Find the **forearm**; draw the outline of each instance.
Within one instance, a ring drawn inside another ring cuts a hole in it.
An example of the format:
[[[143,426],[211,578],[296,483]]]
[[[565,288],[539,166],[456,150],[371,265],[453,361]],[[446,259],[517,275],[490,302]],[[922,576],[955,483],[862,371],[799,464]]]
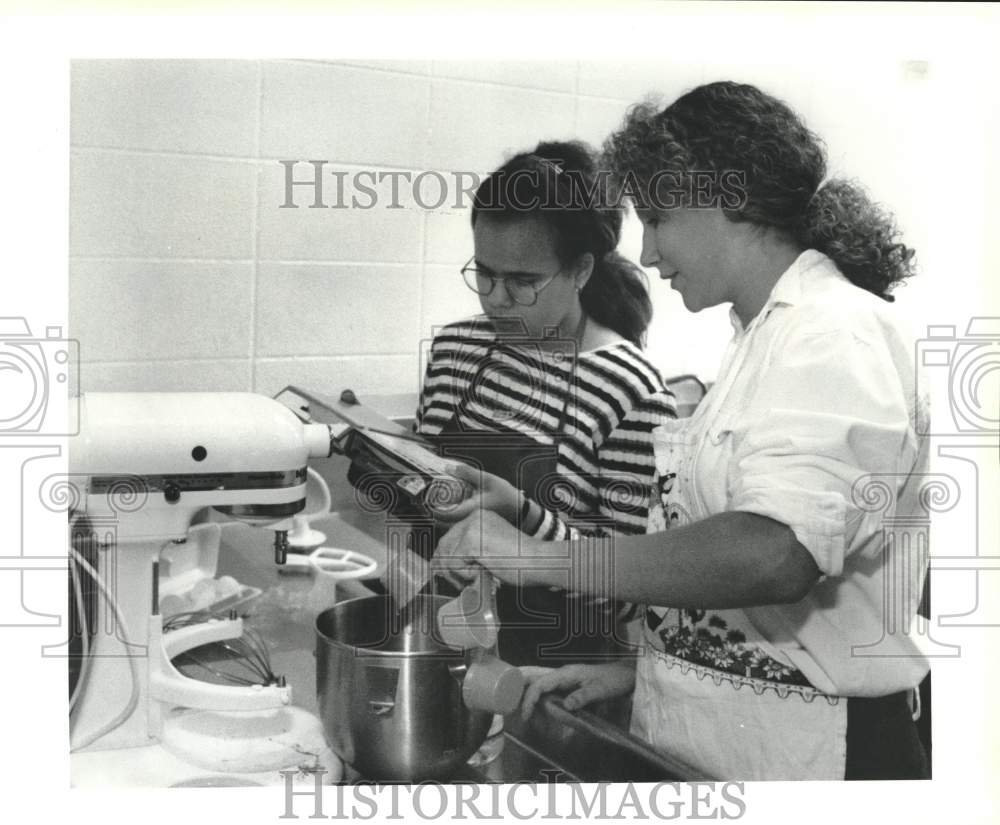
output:
[[[820,575],[812,556],[796,539],[791,529],[775,520],[749,513],[731,512],[713,516],[688,526],[640,536],[586,537],[567,542],[542,542],[525,537],[516,564],[503,571],[498,570],[500,577],[538,585],[568,587],[573,590],[630,601],[677,607],[724,608],[795,602],[803,597]]]

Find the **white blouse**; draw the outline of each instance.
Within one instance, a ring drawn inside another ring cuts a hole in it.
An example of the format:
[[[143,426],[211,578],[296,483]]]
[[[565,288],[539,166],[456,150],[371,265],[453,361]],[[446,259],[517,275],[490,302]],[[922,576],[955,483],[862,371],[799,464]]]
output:
[[[835,695],[880,696],[917,685],[927,671],[914,620],[927,568],[928,513],[920,504],[919,492],[928,472],[927,425],[927,402],[917,398],[913,345],[898,331],[892,305],[849,283],[827,256],[807,249],[780,278],[764,308],[745,329],[733,313],[735,335],[724,356],[716,384],[683,427],[688,449],[681,452],[680,466],[657,468],[677,473],[693,521],[728,510],[757,513],[789,525],[824,576],[799,603],[736,610],[767,649],[800,670],[818,690]]]

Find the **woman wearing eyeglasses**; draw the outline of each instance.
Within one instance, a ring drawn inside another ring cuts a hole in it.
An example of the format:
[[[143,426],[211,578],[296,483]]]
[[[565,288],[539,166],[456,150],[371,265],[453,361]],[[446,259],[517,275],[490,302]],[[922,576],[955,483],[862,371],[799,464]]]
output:
[[[561,539],[581,531],[592,534],[644,532],[653,473],[652,428],[675,415],[673,399],[641,347],[652,312],[643,273],[616,252],[622,223],[622,210],[602,208],[592,157],[585,144],[541,143],[534,151],[517,155],[483,181],[477,190],[472,209],[474,255],[461,271],[466,285],[479,295],[483,315],[443,327],[433,341],[417,415],[417,430],[457,460],[455,472],[476,489],[474,495],[452,509],[434,512],[441,521],[457,521],[478,507],[492,510],[523,532],[544,539]],[[568,577],[559,588],[504,586],[498,592],[499,654],[512,664],[555,664],[607,657],[614,634],[614,605],[576,595]]]

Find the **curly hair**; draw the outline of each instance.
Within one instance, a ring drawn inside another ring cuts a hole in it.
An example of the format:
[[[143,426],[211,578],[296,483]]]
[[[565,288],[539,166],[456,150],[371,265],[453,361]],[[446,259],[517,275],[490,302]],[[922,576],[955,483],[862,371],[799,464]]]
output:
[[[852,283],[890,302],[892,288],[914,274],[913,251],[902,243],[892,215],[870,199],[859,183],[836,178],[823,183],[827,173],[826,151],[821,139],[807,128],[798,115],[783,102],[748,84],[725,81],[703,85],[686,93],[662,111],[648,102],[631,107],[621,128],[604,143],[604,160],[618,183],[641,208],[650,208],[650,201],[665,174],[676,183],[709,173],[711,203],[721,203],[728,219],[776,229],[804,247],[817,249],[830,257]],[[725,181],[740,183],[735,201]]]
[[[589,252],[594,258],[594,270],[580,294],[581,304],[587,315],[641,347],[653,313],[645,272],[616,251],[622,229],[624,212],[620,205],[609,205],[597,169],[595,152],[582,141],[541,142],[533,151],[517,154],[481,182],[474,197],[471,218],[473,227],[482,213],[501,221],[521,220],[528,216],[540,218],[551,230],[555,243],[555,252],[563,266],[570,266]]]

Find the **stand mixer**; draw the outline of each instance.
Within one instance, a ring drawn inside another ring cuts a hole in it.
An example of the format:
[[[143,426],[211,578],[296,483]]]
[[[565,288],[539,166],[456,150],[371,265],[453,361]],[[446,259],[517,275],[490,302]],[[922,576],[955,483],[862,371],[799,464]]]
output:
[[[72,715],[72,764],[74,785],[104,774],[105,782],[116,782],[108,766],[135,764],[145,758],[152,765],[185,759],[174,749],[168,758],[159,744],[169,740],[174,708],[181,706],[232,720],[261,714],[273,731],[275,715],[283,716],[292,735],[323,739],[318,720],[291,705],[291,690],[280,679],[269,685],[214,684],[183,676],[170,659],[201,645],[242,636],[243,621],[235,617],[194,622],[165,634],[161,597],[182,593],[198,580],[214,577],[221,533],[218,523],[194,524],[208,507],[230,518],[275,531],[275,563],[284,564],[291,518],[305,507],[308,458],[329,456],[335,446],[333,430],[324,423],[305,423],[281,402],[252,393],[89,393],[80,397],[78,433],[69,448],[71,480],[76,494],[71,514],[71,543],[86,535],[92,552],[91,563],[75,548],[72,561],[102,593],[84,619],[90,630]],[[292,741],[289,760],[300,748]],[[81,587],[74,579],[78,602]]]

